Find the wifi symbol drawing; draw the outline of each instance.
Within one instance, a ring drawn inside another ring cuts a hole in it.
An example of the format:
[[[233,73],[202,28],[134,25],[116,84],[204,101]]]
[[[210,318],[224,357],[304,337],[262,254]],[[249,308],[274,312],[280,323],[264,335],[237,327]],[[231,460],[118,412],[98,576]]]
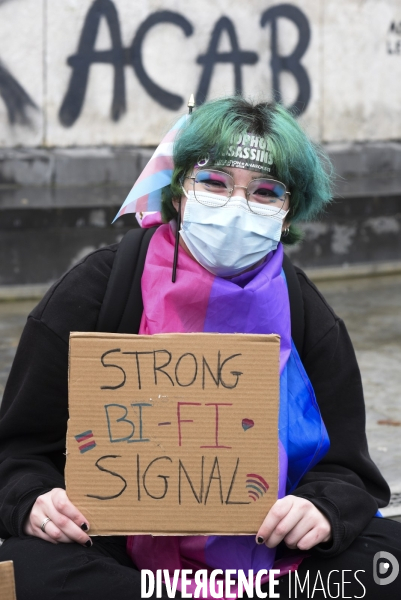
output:
[[[259,499],[267,492],[269,488],[269,484],[265,480],[264,478],[257,474],[251,473],[252,474],[247,474],[246,487],[248,491],[248,495],[253,501],[257,501]]]

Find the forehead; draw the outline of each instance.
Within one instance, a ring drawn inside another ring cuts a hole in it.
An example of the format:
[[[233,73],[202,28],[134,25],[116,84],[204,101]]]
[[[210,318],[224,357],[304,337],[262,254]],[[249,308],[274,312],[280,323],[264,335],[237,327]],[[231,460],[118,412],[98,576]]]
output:
[[[271,174],[253,170],[235,167],[218,166],[212,165],[205,167],[201,168],[195,167],[194,172],[213,170],[228,173],[233,177],[234,181],[249,181],[253,179],[262,178],[267,178],[272,179]]]
[[[223,171],[230,174],[235,180],[238,178],[245,178],[249,179],[262,178],[260,177],[266,178],[270,178],[271,174],[244,168],[232,167],[221,166],[223,167],[211,167],[218,170]]]

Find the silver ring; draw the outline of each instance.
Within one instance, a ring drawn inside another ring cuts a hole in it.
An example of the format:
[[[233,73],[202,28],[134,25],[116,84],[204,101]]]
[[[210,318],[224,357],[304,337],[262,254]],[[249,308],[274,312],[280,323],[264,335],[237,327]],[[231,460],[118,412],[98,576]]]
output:
[[[45,532],[45,528],[48,522],[52,520],[51,519],[50,517],[46,517],[42,523],[40,527],[40,529],[41,529],[44,534]]]

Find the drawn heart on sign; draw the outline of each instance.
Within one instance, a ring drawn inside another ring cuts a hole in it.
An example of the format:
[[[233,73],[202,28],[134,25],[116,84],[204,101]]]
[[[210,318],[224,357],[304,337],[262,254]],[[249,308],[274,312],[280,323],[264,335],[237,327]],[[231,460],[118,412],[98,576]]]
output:
[[[250,419],[244,418],[242,421],[242,427],[244,431],[246,431],[254,426],[254,421]]]

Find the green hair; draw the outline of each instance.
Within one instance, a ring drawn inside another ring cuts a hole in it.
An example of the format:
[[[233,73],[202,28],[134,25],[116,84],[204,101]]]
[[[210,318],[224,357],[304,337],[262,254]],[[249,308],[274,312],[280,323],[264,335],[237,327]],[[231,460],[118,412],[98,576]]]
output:
[[[275,178],[283,182],[291,193],[289,218],[291,222],[289,233],[282,241],[286,244],[293,244],[301,239],[302,234],[295,224],[300,221],[310,220],[320,213],[331,199],[332,169],[330,161],[320,148],[311,141],[299,125],[294,116],[279,103],[271,102],[254,104],[240,96],[232,96],[206,102],[194,111],[180,131],[174,144],[173,160],[175,165],[171,184],[162,190],[162,217],[166,222],[177,216],[172,201],[182,196],[182,181],[200,159],[209,156],[213,159],[224,154],[233,137],[249,133],[267,139],[273,156],[274,170],[272,174]]]

